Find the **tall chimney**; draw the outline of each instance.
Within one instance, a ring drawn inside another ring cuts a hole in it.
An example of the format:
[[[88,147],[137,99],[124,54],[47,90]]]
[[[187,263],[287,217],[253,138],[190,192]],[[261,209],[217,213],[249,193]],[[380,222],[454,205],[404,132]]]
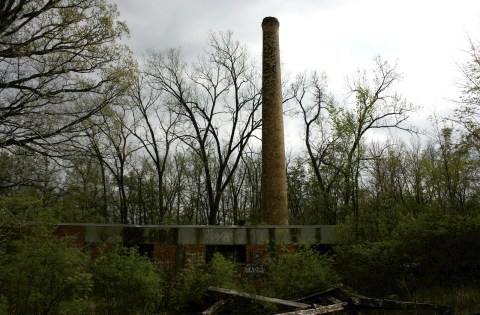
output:
[[[262,22],[263,36],[262,77],[262,184],[262,201],[263,219],[265,223],[275,225],[288,225],[288,217],[285,152],[281,82],[279,39],[279,21],[274,17],[265,17]]]

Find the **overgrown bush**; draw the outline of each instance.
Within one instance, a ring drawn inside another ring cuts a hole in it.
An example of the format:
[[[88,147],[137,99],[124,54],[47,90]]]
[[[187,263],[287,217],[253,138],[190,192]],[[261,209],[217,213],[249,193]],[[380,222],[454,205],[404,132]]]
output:
[[[265,285],[266,293],[272,296],[279,297],[293,297],[317,288],[325,287],[338,281],[338,277],[333,270],[333,258],[325,254],[321,255],[314,249],[307,247],[302,247],[294,250],[286,248],[281,250],[273,257],[269,257],[266,262],[266,267],[267,271]]]
[[[0,259],[0,293],[4,297],[0,299],[7,314],[55,314],[66,313],[70,314],[83,313],[88,305],[88,296],[92,287],[91,274],[87,272],[85,266],[88,259],[79,249],[73,246],[70,239],[53,237],[49,235],[37,237],[28,236],[9,242],[5,247]]]
[[[233,289],[237,288],[237,281],[240,276],[238,272],[236,263],[226,258],[219,253],[215,253],[211,262],[207,263],[202,261],[190,260],[184,268],[180,270],[178,274],[173,279],[170,277],[170,286],[168,294],[169,298],[166,302],[167,309],[178,312],[194,309],[199,309],[208,306],[204,304],[208,286],[216,286]],[[168,272],[163,274],[168,278]]]
[[[171,281],[171,289],[170,300],[166,303],[168,309],[178,311],[181,309],[195,308],[202,304],[204,296],[209,285],[213,282],[213,278],[208,271],[208,266],[203,262],[193,260],[188,262],[185,268],[181,269]]]
[[[94,288],[93,293],[97,314],[149,314],[155,311],[161,299],[161,279],[155,270],[153,263],[146,257],[139,254],[137,248],[127,248],[117,245],[114,251],[104,253],[98,258],[94,262],[92,270],[93,272]]]
[[[196,261],[190,261],[185,268],[179,271],[175,278],[168,281],[172,284],[165,295],[170,297],[166,304],[168,310],[179,313],[203,309],[209,306],[205,299],[208,286],[214,286],[233,289],[251,293],[256,293],[273,297],[281,297],[297,295],[315,288],[325,287],[339,280],[333,269],[333,259],[325,255],[321,255],[313,249],[303,247],[297,250],[282,248],[275,257],[268,258],[265,263],[267,271],[263,278],[250,281],[240,274],[239,266],[235,262],[225,258],[219,253],[214,254],[212,261],[208,263]],[[245,311],[255,313],[255,311],[263,313],[273,311],[272,305],[257,302],[253,302],[242,306]],[[168,277],[168,272],[163,274]]]
[[[375,296],[382,296],[386,294],[398,293],[404,289],[406,283],[410,283],[413,275],[412,270],[418,263],[415,257],[408,257],[406,252],[401,250],[397,241],[391,240],[387,240],[382,242],[366,242],[359,244],[355,244],[343,245],[337,249],[337,255],[338,269],[346,283],[366,294],[371,294]]]
[[[416,217],[404,217],[391,234],[391,237],[375,242],[370,241],[344,244],[337,249],[337,257],[338,267],[346,282],[366,293],[378,295],[397,294],[407,294],[411,291],[419,288],[440,285],[448,285],[467,282],[478,277],[480,273],[480,242],[478,238],[480,231],[480,217],[473,215],[456,213],[442,214],[438,212],[428,212]]]
[[[238,281],[241,276],[239,273],[237,264],[233,260],[225,258],[224,256],[219,253],[215,253],[212,260],[210,264],[210,273],[212,277],[212,281],[211,285],[219,287],[235,289],[238,288]]]

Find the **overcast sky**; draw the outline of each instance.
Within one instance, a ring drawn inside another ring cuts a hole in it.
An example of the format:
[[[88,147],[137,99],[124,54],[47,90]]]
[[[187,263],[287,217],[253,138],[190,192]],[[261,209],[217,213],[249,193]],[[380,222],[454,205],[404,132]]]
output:
[[[262,21],[265,16],[275,16],[280,22],[280,46],[284,72],[288,71],[294,74],[306,70],[316,70],[325,71],[329,78],[329,87],[335,95],[345,94],[345,77],[354,73],[358,69],[372,69],[374,56],[378,55],[393,63],[398,62],[398,69],[404,75],[399,91],[410,101],[424,108],[414,119],[424,119],[435,110],[441,114],[446,113],[446,109],[453,106],[448,100],[458,98],[458,90],[454,87],[459,75],[456,63],[464,62],[466,57],[465,51],[468,47],[467,35],[480,41],[480,1],[476,0],[264,0],[108,0],[117,4],[122,19],[126,21],[131,31],[131,38],[127,41],[138,57],[148,48],[164,49],[181,47],[188,58],[203,52],[209,31],[233,31],[234,37],[247,46],[254,57],[261,60]]]

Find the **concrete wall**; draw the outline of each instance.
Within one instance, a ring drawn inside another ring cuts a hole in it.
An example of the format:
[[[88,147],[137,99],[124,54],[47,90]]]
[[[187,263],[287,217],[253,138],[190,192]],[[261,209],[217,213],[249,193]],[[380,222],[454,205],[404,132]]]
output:
[[[297,244],[326,245],[336,245],[336,227],[331,225],[301,225],[279,226],[273,225],[251,226],[181,226],[172,225],[150,226],[103,224],[69,224],[65,223],[58,225],[56,234],[61,235],[70,235],[76,237],[76,244],[92,254],[94,258],[99,252],[99,246],[105,246],[111,249],[113,244],[120,243],[129,246],[138,246],[140,251],[151,256],[155,261],[175,268],[183,265],[190,260],[206,260],[215,252],[219,252],[233,256],[238,260],[246,264],[245,273],[262,273],[263,269],[261,262],[268,251],[275,250],[278,246],[285,245],[289,246]]]
[[[329,225],[307,225],[273,226],[269,225],[241,227],[219,226],[177,226],[171,225],[155,226],[94,224],[60,224],[58,228],[70,230],[84,239],[85,243],[99,242],[106,243],[113,243],[123,241],[147,244],[183,244],[226,245],[242,245],[255,244],[264,245],[273,242],[278,244],[287,243],[303,243],[336,244],[335,226]]]

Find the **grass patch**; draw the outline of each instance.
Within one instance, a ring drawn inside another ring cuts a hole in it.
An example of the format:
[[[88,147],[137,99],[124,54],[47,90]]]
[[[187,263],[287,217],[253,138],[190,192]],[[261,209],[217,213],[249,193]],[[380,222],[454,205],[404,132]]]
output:
[[[468,284],[468,285],[456,287],[433,287],[417,291],[413,295],[415,301],[420,302],[434,303],[435,304],[452,306],[456,312],[455,314],[472,314],[476,312],[480,312],[480,284]]]

